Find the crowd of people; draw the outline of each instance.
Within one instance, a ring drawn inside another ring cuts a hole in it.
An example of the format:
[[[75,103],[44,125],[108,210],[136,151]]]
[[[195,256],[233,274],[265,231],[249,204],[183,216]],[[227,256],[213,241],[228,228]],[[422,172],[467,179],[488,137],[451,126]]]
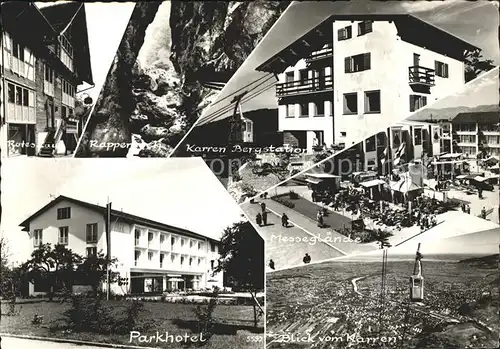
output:
[[[375,201],[370,199],[366,194],[354,187],[342,189],[333,195],[328,193],[323,194],[323,203],[336,211],[340,211],[344,210],[362,218],[366,218],[371,220],[376,224],[399,228],[410,227],[416,224],[423,228],[428,229],[436,225],[436,215],[448,211],[449,207],[438,200],[421,195],[412,200],[411,204],[407,201],[403,206],[403,208],[392,205],[385,201]],[[319,210],[317,218],[319,226],[322,222],[321,213]]]

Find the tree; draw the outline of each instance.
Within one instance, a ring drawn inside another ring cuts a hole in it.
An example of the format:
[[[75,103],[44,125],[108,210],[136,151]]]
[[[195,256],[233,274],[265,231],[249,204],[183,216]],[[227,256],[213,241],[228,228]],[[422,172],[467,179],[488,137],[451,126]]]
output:
[[[82,257],[59,243],[53,249],[51,244],[42,244],[32,252],[31,259],[24,263],[22,268],[26,270],[28,278],[33,282],[37,279],[43,279],[49,288],[49,301],[53,301],[54,293],[58,286],[62,286],[66,289],[71,289],[74,272],[76,268],[82,261]]]
[[[97,297],[100,285],[106,280],[108,265],[110,269],[114,266],[118,259],[112,259],[108,261],[105,255],[101,252],[100,254],[87,256],[83,261],[77,268],[77,271],[86,282],[86,284],[91,285],[94,297]],[[110,283],[117,281],[117,275],[114,273],[110,273]]]
[[[215,273],[223,271],[226,275],[228,281],[233,283],[246,290],[250,293],[254,301],[253,307],[254,313],[254,326],[257,327],[258,321],[258,314],[263,312],[262,308],[257,299],[257,292],[264,290],[264,241],[249,222],[245,221],[240,221],[225,229],[221,241],[221,246],[219,252],[221,257],[217,266],[214,270]]]
[[[473,51],[466,56],[465,61],[465,81],[468,82],[476,78],[481,72],[486,72],[496,67],[493,64],[493,60],[489,59],[485,59],[482,55],[481,51],[482,50],[478,49]]]

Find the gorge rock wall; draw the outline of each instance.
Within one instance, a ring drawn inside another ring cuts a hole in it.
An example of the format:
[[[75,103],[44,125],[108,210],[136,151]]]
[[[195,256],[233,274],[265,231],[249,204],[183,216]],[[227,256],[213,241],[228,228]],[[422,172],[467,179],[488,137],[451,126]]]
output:
[[[175,146],[189,130],[219,92],[201,86],[204,81],[228,81],[283,12],[290,2],[286,1],[266,1],[258,0],[245,2],[201,1],[171,1],[170,18],[171,53],[169,58],[175,71],[169,71],[163,67],[141,66],[137,58],[146,36],[146,29],[154,20],[161,2],[154,1],[137,3],[93,113],[78,156],[131,156],[164,157],[170,155]],[[89,148],[89,139],[98,142],[132,142],[132,148],[112,150]]]

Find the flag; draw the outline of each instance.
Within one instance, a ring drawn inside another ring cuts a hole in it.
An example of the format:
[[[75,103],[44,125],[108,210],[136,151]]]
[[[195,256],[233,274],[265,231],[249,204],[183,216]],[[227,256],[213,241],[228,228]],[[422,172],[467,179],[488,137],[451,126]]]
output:
[[[406,143],[404,142],[403,141],[397,150],[396,149],[395,156],[394,165],[398,165],[401,161],[402,156],[405,154],[406,148]]]
[[[383,166],[387,160],[388,154],[388,148],[386,147],[382,153],[380,157],[380,161],[382,165]]]

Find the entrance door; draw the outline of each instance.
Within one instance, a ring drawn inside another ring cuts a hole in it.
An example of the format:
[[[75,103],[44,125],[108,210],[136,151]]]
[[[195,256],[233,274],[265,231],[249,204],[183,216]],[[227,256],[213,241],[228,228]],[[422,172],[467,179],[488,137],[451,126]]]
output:
[[[420,55],[415,53],[413,55],[413,65],[418,67],[419,65],[420,67]]]
[[[52,100],[47,100],[47,128],[49,129],[54,128],[56,127],[55,120],[55,115],[54,104]]]
[[[26,140],[29,145],[28,147],[27,145],[27,155],[30,156],[34,156],[36,153],[36,149],[35,144],[36,140],[34,128],[34,125],[26,125],[27,130],[26,131]]]

